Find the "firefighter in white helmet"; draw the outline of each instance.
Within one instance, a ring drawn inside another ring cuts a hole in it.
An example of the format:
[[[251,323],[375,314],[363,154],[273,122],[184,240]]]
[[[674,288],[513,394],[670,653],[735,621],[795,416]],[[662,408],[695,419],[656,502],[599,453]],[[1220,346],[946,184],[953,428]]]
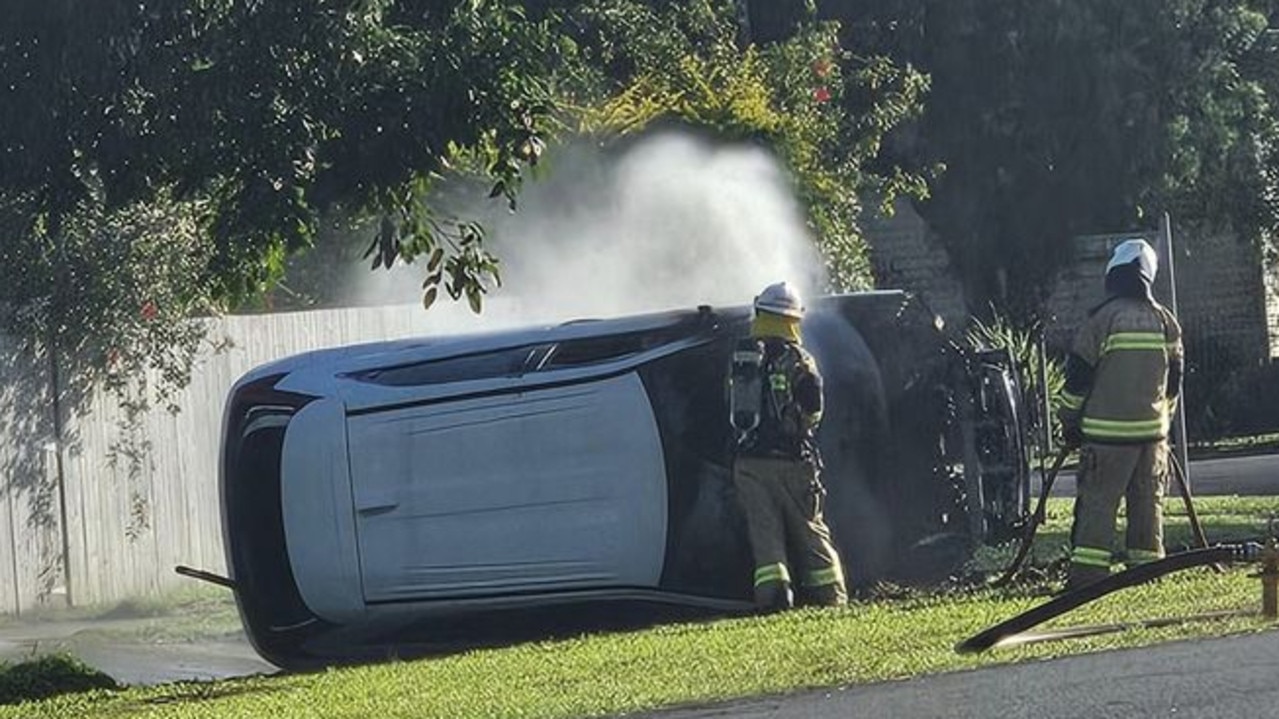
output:
[[[747,523],[754,561],[754,596],[757,607],[765,611],[784,609],[799,604],[840,605],[848,600],[841,562],[822,514],[825,490],[820,480],[821,461],[814,437],[823,409],[822,379],[810,354],[801,346],[800,323],[805,311],[800,296],[787,282],[767,286],[755,300],[750,335],[735,347],[730,375],[731,422],[736,432],[737,450],[732,473]],[[789,556],[799,564],[792,573]]]
[[[1141,238],[1119,243],[1107,265],[1105,279],[1106,299],[1092,310],[1077,333],[1066,362],[1066,381],[1060,414],[1067,445],[1081,447],[1072,537],[1072,547],[1067,589],[1076,589],[1109,576],[1118,505],[1124,499],[1127,511],[1124,560],[1132,567],[1164,556],[1162,510],[1169,456],[1167,439],[1183,371],[1182,330],[1174,315],[1153,298],[1151,288],[1159,267],[1155,251]]]

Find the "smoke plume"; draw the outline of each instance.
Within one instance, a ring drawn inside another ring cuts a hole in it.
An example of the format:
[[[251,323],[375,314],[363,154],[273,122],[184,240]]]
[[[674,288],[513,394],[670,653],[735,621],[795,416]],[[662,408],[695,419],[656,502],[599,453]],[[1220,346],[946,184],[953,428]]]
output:
[[[770,153],[757,146],[715,144],[685,135],[669,133],[643,139],[620,153],[582,142],[558,148],[549,158],[546,175],[525,185],[515,212],[493,200],[454,210],[461,216],[478,217],[488,232],[487,245],[500,258],[503,284],[487,294],[484,313],[477,318],[463,303],[438,302],[424,315],[424,328],[445,331],[471,330],[611,316],[708,304],[717,306],[747,304],[766,284],[787,279],[811,292],[821,285],[821,261],[815,250],[785,171]],[[417,302],[423,268],[410,265],[390,273],[364,273],[361,301]]]

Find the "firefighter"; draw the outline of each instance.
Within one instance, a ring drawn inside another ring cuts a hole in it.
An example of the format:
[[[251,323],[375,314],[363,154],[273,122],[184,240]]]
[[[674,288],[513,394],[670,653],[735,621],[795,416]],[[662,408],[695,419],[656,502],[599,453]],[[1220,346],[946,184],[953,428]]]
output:
[[[822,379],[811,356],[801,345],[799,325],[805,311],[799,294],[785,282],[768,286],[755,300],[750,336],[735,347],[730,375],[730,416],[737,440],[733,469],[734,481],[747,523],[754,561],[754,601],[762,612],[789,608],[796,603],[834,606],[847,602],[847,595],[841,563],[823,516],[825,490],[820,480],[821,461],[814,437],[823,409]],[[789,558],[794,557],[797,574],[792,574]]]
[[[1157,255],[1145,241],[1136,238],[1117,245],[1107,265],[1105,278],[1106,300],[1091,310],[1075,338],[1065,366],[1066,384],[1059,413],[1067,446],[1080,449],[1067,591],[1106,578],[1110,573],[1117,512],[1121,497],[1127,506],[1125,561],[1131,567],[1163,557],[1162,501],[1168,464],[1168,433],[1181,382],[1184,361],[1180,327],[1174,315],[1153,298],[1151,288],[1158,269]]]

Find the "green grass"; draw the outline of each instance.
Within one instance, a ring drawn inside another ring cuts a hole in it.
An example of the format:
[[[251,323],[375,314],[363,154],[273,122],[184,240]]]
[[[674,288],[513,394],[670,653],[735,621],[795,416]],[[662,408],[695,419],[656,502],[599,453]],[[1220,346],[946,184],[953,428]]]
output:
[[[54,654],[15,664],[0,663],[0,704],[11,704],[71,693],[90,691],[96,689],[117,689],[117,684],[112,678],[86,665],[74,657]]]
[[[1273,625],[1255,616],[1188,623],[966,655],[953,652],[956,642],[1043,601],[1045,588],[1026,581],[1004,591],[963,582],[929,592],[883,591],[879,600],[863,600],[842,609],[804,610],[768,616],[671,625],[643,631],[587,635],[565,640],[536,642],[503,649],[483,649],[445,657],[302,674],[76,694],[0,709],[0,718],[109,717],[197,718],[270,716],[274,719],[310,717],[579,717],[613,715],[668,706],[878,681],[1165,641],[1263,630]],[[1260,589],[1251,567],[1239,566],[1219,575],[1207,569],[1192,570],[1106,597],[1046,626],[1110,623],[1260,607]],[[1198,499],[1197,507],[1212,541],[1258,535],[1264,528],[1266,516],[1279,511],[1279,499]],[[1054,500],[1034,554],[1035,574],[1054,584],[1069,521],[1070,500]],[[1189,535],[1179,501],[1168,501],[1168,544],[1188,542]],[[975,576],[1001,569],[1007,549],[983,552],[971,565]]]

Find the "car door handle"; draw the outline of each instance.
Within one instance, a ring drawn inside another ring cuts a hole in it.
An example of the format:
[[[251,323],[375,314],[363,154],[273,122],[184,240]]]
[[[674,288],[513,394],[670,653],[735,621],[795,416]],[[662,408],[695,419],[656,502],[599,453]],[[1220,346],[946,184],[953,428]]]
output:
[[[370,498],[369,500],[361,503],[357,510],[361,516],[370,516],[387,513],[395,510],[399,506],[400,502],[390,499],[380,499]]]

